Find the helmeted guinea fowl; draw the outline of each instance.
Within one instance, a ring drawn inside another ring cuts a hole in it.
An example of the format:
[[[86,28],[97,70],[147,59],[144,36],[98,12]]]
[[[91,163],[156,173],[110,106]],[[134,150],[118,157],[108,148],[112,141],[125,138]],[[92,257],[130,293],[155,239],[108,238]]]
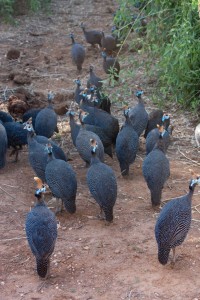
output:
[[[162,125],[162,119],[164,114],[163,110],[157,109],[156,109],[152,111],[148,114],[148,121],[147,125],[144,135],[145,139],[146,138],[148,134],[152,129],[157,128],[157,125]]]
[[[198,124],[195,129],[195,139],[198,147],[200,147],[200,124]]]
[[[5,127],[7,135],[8,147],[12,147],[13,149],[10,154],[10,156],[15,155],[14,163],[15,162],[19,161],[18,160],[19,149],[20,151],[22,148],[22,146],[27,144],[27,133],[24,129],[22,124],[18,122],[6,122],[2,124]]]
[[[87,86],[88,90],[91,86],[94,86],[99,89],[102,88],[103,83],[102,80],[104,79],[102,79],[96,75],[94,71],[94,67],[92,66],[90,66],[89,71],[89,76],[90,76],[87,82]]]
[[[94,198],[101,208],[101,213],[103,209],[105,216],[106,222],[111,222],[113,219],[113,208],[115,204],[117,196],[117,181],[114,172],[111,167],[108,166],[100,161],[97,154],[98,144],[95,140],[91,139],[90,144],[91,142],[91,148],[90,150],[92,155],[91,159],[91,163],[87,173],[87,182],[90,192]]]
[[[100,31],[96,30],[86,30],[84,25],[85,24],[81,23],[81,27],[83,31],[85,38],[86,42],[92,45],[93,46],[95,46],[97,43],[101,48],[101,44],[102,34]]]
[[[191,180],[189,186],[189,192],[185,195],[173,199],[164,205],[157,220],[155,227],[155,235],[158,246],[158,259],[160,263],[164,265],[168,262],[169,255],[171,248],[173,251],[173,265],[175,262],[175,248],[183,243],[186,237],[190,227],[191,221],[191,213],[192,215],[191,208],[192,198],[196,184],[200,184],[200,179],[198,175],[196,178]]]
[[[76,139],[79,133],[80,128],[81,126],[75,122],[74,115],[75,117],[75,112],[74,112],[71,110],[70,110],[66,113],[67,117],[68,115],[70,119],[70,125],[71,133],[70,131],[71,135],[71,138],[74,146],[76,147]]]
[[[108,137],[102,128],[98,126],[87,124],[84,125],[84,126],[87,131],[91,131],[96,134],[98,135],[102,142],[104,147],[104,152],[110,156],[111,158],[112,156],[112,139]],[[76,139],[77,137],[81,126],[80,125],[76,123],[74,118],[75,114],[73,111],[69,111],[65,114],[68,115],[69,115],[70,119],[71,137],[74,145],[76,148]],[[84,119],[83,122],[84,124]]]
[[[116,48],[117,47],[116,42],[116,38],[111,35],[105,35],[103,31],[102,30],[102,35],[101,42],[102,48],[106,50],[104,51],[110,52],[114,51]]]
[[[31,117],[32,119],[32,125],[35,130],[35,120],[37,115],[41,110],[41,108],[33,108],[31,109],[30,109],[24,113],[22,119],[23,123],[24,123],[30,119]]]
[[[148,121],[148,114],[145,108],[144,102],[142,98],[143,91],[139,90],[135,94],[138,99],[138,104],[129,110],[129,117],[131,122],[134,129],[138,134],[139,137],[146,128]]]
[[[43,184],[45,181],[45,171],[47,163],[47,159],[48,155],[45,151],[45,145],[43,144],[41,144],[36,140],[32,125],[31,124],[27,122],[26,124],[25,122],[24,128],[27,135],[28,147],[28,156],[30,165],[37,176],[38,177],[42,180]],[[28,130],[28,135],[27,133]]]
[[[91,156],[92,156],[91,151],[90,139],[92,139],[96,140],[98,144],[97,155],[102,163],[104,160],[104,147],[100,139],[97,134],[96,134],[91,131],[86,130],[85,126],[84,125],[84,113],[81,111],[79,116],[81,124],[81,127],[79,131],[78,135],[76,139],[76,147],[78,152],[82,159],[86,162],[86,166],[88,166],[90,164]]]
[[[113,76],[113,78],[117,81],[119,79],[120,65],[118,60],[116,59],[118,58],[110,57],[109,55],[109,58],[105,52],[102,52],[103,62],[103,68],[106,74],[114,75]]]
[[[139,138],[137,133],[133,128],[129,118],[129,109],[125,109],[127,110],[124,110],[124,115],[126,119],[124,124],[118,134],[116,141],[116,147],[115,149],[117,157],[118,160],[120,165],[121,173],[124,176],[129,175],[129,167],[135,160],[139,145]]]
[[[48,276],[50,265],[50,257],[53,253],[57,237],[57,222],[54,214],[46,205],[42,198],[42,194],[44,193],[46,188],[42,186],[42,184],[38,177],[33,178],[38,182],[38,187],[35,192],[35,196],[37,200],[37,202],[34,207],[28,214],[26,218],[25,228],[27,237],[28,243],[32,252],[36,259],[37,271],[38,275],[42,278],[46,278]]]
[[[68,163],[64,161],[59,159],[55,159],[55,158],[52,152],[52,148],[50,144],[48,144],[45,149],[47,151],[48,155],[48,162],[45,171],[45,175],[46,181],[53,195],[53,196],[57,198],[57,208],[56,212],[58,212],[62,210],[62,205],[64,204],[65,209],[70,213],[75,213],[76,209],[76,204],[75,204],[77,188],[77,182],[76,175],[73,169]],[[58,202],[60,198],[62,202],[61,208],[59,208],[59,204]]]
[[[170,121],[169,122],[170,118],[169,116],[164,114],[162,120],[162,125],[157,125],[157,128],[152,129],[148,134],[146,138],[146,155],[148,155],[153,149],[160,135],[160,130],[162,126],[163,128],[162,127],[163,134],[163,140],[165,144],[165,150],[166,152],[170,144],[170,135],[171,137],[173,127],[168,125]]]
[[[156,206],[160,205],[161,200],[162,190],[166,181],[170,175],[170,168],[169,161],[165,154],[165,144],[162,137],[163,133],[164,132],[160,132],[160,135],[158,140],[154,148],[146,157],[143,162],[142,169],[143,175],[144,177],[151,194],[151,198],[152,206]]]
[[[75,81],[76,85],[75,93],[74,94],[74,98],[77,104],[80,104],[80,102],[82,98],[83,89],[81,87],[81,83],[80,79],[76,79]]]
[[[89,114],[85,117],[84,118],[84,123],[87,124],[98,126],[102,128],[107,136],[111,139],[113,144],[115,145],[116,141],[116,138],[119,131],[119,123],[117,118],[105,111],[96,107],[90,107],[82,101],[81,101],[80,105],[81,109],[82,109],[88,113]]]
[[[57,115],[54,110],[53,108],[52,101],[54,96],[53,93],[49,92],[48,95],[48,105],[47,107],[42,109],[37,115],[35,121],[35,131],[37,135],[41,135],[46,137],[49,138],[53,135],[56,130],[57,126]]]
[[[6,155],[8,143],[7,135],[6,130],[1,121],[0,122],[0,169],[1,169],[5,166],[6,162]]]
[[[71,56],[74,63],[77,67],[77,70],[80,71],[82,70],[82,66],[85,58],[85,48],[80,44],[75,42],[74,36],[71,32],[70,36],[72,41]]]
[[[13,122],[13,120],[12,116],[8,113],[4,111],[0,111],[0,121],[4,122],[2,123],[9,122]]]

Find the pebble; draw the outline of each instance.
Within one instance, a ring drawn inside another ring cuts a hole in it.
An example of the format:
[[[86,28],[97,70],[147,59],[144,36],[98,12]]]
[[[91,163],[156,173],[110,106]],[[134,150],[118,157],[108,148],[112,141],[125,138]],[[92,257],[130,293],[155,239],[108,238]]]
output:
[[[85,250],[89,250],[90,249],[89,246],[86,246],[82,248]]]
[[[119,248],[118,250],[117,248],[114,252],[115,254],[119,254],[120,252]]]

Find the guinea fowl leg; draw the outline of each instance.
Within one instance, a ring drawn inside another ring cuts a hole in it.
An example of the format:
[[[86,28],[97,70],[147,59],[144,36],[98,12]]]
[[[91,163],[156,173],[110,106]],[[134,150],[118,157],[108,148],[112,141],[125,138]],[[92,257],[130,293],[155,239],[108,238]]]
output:
[[[104,211],[103,213],[103,209],[104,208],[100,207],[100,212],[97,216],[97,218],[101,220],[105,220]]]
[[[173,255],[172,258],[172,269],[174,267],[175,263],[175,248],[172,248]]]
[[[13,149],[10,154],[9,156],[11,157],[12,156],[15,154],[15,159],[12,161],[13,163],[18,161],[18,148],[17,147],[13,147]]]
[[[60,199],[58,198],[56,198],[56,210],[55,214],[60,213],[62,211],[63,207],[63,200],[60,206]]]

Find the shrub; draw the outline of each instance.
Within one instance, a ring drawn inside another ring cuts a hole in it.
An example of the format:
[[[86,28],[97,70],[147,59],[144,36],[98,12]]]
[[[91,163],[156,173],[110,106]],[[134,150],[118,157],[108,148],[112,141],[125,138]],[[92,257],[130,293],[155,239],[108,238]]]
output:
[[[139,7],[137,21],[144,15],[148,20],[147,35],[143,41],[143,45],[149,53],[149,65],[153,66],[153,72],[157,73],[159,92],[159,98],[161,91],[164,98],[175,99],[184,106],[189,106],[193,108],[199,105],[200,89],[200,38],[200,22],[198,12],[198,0],[151,0],[147,1],[127,0],[119,0],[119,8],[115,15],[114,20],[116,24],[119,24],[118,33],[121,33],[123,38],[128,33],[128,29],[132,12],[135,7]],[[123,25],[126,20],[127,27]],[[135,29],[136,22],[132,25]]]

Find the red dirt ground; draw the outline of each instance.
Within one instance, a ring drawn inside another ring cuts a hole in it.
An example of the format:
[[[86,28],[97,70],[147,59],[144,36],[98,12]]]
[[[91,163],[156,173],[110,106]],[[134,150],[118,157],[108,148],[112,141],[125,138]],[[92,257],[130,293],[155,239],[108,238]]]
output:
[[[112,160],[106,156],[106,163],[112,167],[118,177],[118,196],[114,211],[114,222],[109,226],[94,218],[100,210],[89,194],[86,182],[86,174],[87,170],[71,142],[68,123],[66,117],[60,117],[60,125],[61,143],[65,152],[70,152],[72,159],[71,163],[77,174],[78,185],[77,200],[77,212],[73,215],[64,212],[57,217],[59,222],[58,237],[54,253],[51,259],[51,277],[44,282],[39,279],[35,270],[35,261],[26,241],[24,226],[26,215],[34,203],[34,174],[28,162],[27,147],[19,154],[19,162],[13,164],[9,155],[6,167],[0,171],[0,250],[1,254],[0,265],[0,299],[62,300],[90,300],[171,299],[180,300],[185,299],[196,300],[200,299],[199,279],[200,267],[200,217],[198,209],[200,194],[198,186],[193,197],[193,218],[192,225],[186,240],[177,250],[178,259],[173,270],[170,263],[166,266],[160,265],[157,259],[157,247],[154,235],[154,228],[158,212],[153,210],[150,203],[150,195],[143,177],[141,168],[145,153],[145,141],[141,137],[139,154],[131,169],[131,177],[126,180],[122,178],[116,157]],[[3,100],[2,90],[18,87],[7,76],[13,70],[24,70],[31,76],[32,82],[28,88],[46,93],[50,89],[56,92],[74,91],[75,86],[73,81],[77,76],[76,69],[71,62],[69,33],[73,31],[77,37],[77,41],[82,42],[88,51],[81,76],[83,83],[87,81],[89,65],[93,64],[98,75],[106,78],[102,68],[102,60],[99,49],[92,49],[85,41],[79,24],[83,21],[90,28],[102,29],[108,34],[112,25],[112,14],[116,7],[115,1],[76,1],[58,0],[51,3],[52,15],[43,14],[17,17],[18,25],[14,27],[7,25],[1,25],[0,72],[0,83],[1,95]],[[180,111],[174,104],[170,110],[172,122],[175,126],[172,143],[167,154],[170,161],[171,175],[163,191],[162,202],[186,193],[191,175],[189,169],[199,172],[199,152],[194,143],[194,123],[189,113]],[[149,112],[154,106],[150,99],[152,87],[148,85],[142,68],[138,68],[134,83],[130,83],[133,91],[140,85],[144,86],[146,107]],[[7,61],[6,56],[7,51],[14,47],[21,51],[20,61]],[[117,106],[113,105],[112,112],[122,120],[122,113]],[[139,63],[143,61],[143,57],[137,52],[133,54]],[[120,63],[122,70],[130,64],[124,60]],[[130,105],[136,104],[135,99],[128,99]],[[54,202],[48,205],[54,210]],[[31,35],[30,32],[37,32],[39,35]],[[47,194],[47,200],[51,199],[51,195]],[[0,109],[6,107],[4,102]],[[121,79],[119,86],[124,84]]]

